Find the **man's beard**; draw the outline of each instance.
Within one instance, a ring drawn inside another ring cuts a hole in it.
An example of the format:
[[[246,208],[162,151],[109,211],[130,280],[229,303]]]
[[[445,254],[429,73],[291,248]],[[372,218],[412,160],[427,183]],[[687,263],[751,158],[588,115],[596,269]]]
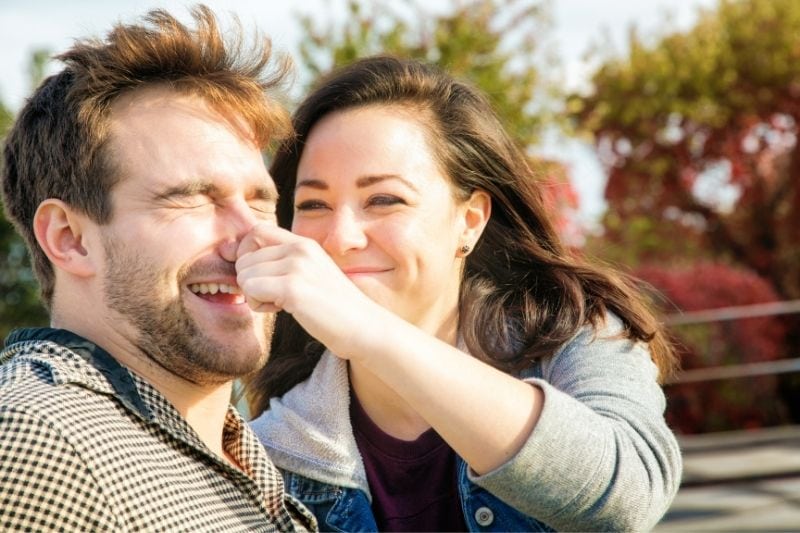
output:
[[[104,291],[107,306],[128,319],[138,332],[138,337],[134,341],[141,352],[171,373],[198,384],[223,383],[250,373],[262,367],[266,361],[274,323],[274,314],[266,317],[263,334],[267,344],[263,347],[257,339],[247,345],[243,342],[234,346],[217,342],[202,330],[186,309],[180,296],[164,299],[169,281],[161,276],[157,266],[149,263],[142,255],[127,254],[108,237],[104,242],[107,260]],[[217,263],[195,264],[180,270],[175,281],[182,288],[189,275],[200,277],[217,275],[235,277],[234,265],[220,259]],[[240,331],[243,339],[254,336],[252,318],[235,317],[222,320],[220,326],[232,332]],[[234,353],[238,349],[245,353]]]

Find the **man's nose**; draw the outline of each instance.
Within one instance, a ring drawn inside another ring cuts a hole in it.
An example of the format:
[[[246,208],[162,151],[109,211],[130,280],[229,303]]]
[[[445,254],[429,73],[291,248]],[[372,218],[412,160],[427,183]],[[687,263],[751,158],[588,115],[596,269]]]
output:
[[[226,261],[235,262],[237,258],[237,251],[239,244],[246,234],[250,232],[255,225],[266,221],[263,216],[259,217],[253,209],[245,202],[241,202],[231,206],[226,212],[220,223],[223,227],[223,237],[220,247],[220,254]],[[273,217],[273,222],[276,223]]]
[[[365,222],[355,213],[348,209],[342,209],[335,212],[321,244],[329,255],[340,255],[350,251],[364,248],[367,244],[368,239],[364,229]]]

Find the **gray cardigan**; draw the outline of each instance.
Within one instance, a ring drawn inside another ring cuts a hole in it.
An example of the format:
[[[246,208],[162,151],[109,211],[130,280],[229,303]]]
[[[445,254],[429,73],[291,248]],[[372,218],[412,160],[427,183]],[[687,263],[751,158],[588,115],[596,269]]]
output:
[[[521,450],[505,464],[483,476],[471,475],[470,480],[523,513],[560,530],[648,530],[663,516],[678,489],[682,466],[678,443],[664,421],[665,398],[656,380],[657,372],[646,346],[621,337],[621,321],[610,315],[603,330],[596,332],[587,326],[550,358],[536,363],[519,377],[543,388],[545,400],[539,421]],[[270,409],[251,423],[277,466],[326,483],[359,489],[369,495],[367,480],[349,420],[349,385],[346,362],[326,351],[310,377],[279,398],[271,399]]]

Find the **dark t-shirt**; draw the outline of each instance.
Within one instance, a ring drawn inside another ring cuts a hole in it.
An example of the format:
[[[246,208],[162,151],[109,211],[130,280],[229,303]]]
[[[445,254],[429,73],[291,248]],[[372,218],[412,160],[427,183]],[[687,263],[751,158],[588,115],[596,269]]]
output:
[[[467,527],[463,517],[457,487],[456,454],[434,430],[430,429],[413,441],[400,440],[385,433],[373,423],[352,392],[350,414],[356,442],[363,459],[371,493],[373,498],[372,507],[379,531],[466,531]]]

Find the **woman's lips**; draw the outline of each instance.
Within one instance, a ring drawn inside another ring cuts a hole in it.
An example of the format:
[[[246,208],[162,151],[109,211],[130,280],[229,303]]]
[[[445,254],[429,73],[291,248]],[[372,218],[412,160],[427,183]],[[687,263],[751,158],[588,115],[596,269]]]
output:
[[[385,273],[392,269],[380,267],[348,267],[341,270],[349,277],[361,275],[365,275]]]

